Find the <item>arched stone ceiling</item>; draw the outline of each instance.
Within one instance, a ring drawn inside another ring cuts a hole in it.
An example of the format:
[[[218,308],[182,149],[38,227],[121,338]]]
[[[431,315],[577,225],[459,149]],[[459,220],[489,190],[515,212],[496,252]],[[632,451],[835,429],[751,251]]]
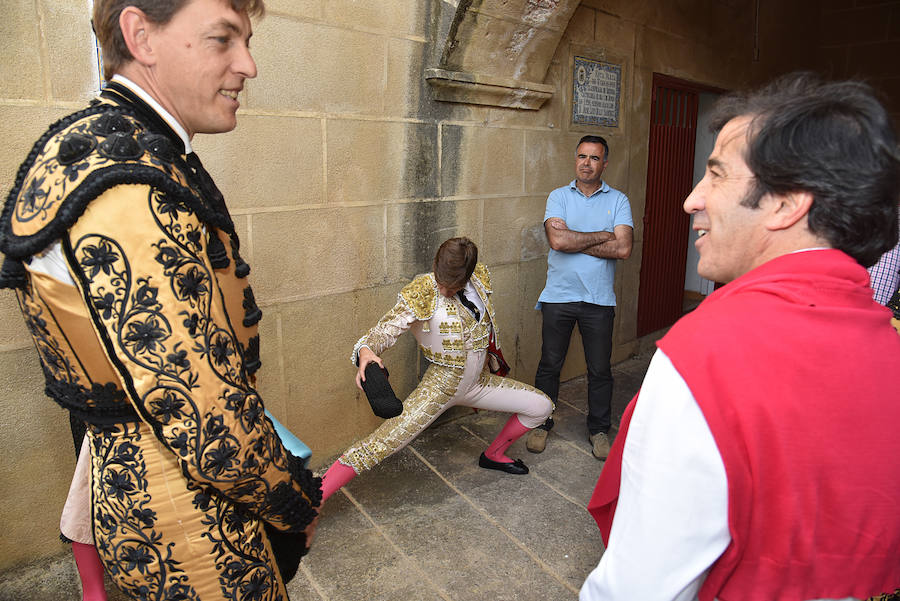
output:
[[[443,44],[439,67],[426,70],[425,76],[434,89],[437,100],[501,106],[536,110],[553,94],[553,87],[542,83],[559,42],[580,0],[460,0]]]

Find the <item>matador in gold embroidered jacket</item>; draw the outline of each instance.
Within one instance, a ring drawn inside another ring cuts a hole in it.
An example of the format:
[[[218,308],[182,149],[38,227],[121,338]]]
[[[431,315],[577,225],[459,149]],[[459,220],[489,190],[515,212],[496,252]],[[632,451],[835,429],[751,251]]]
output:
[[[493,305],[490,298],[492,291],[489,272],[484,264],[478,263],[470,279],[479,299],[486,309],[484,319],[474,320],[456,298],[449,299],[439,294],[433,272],[418,276],[401,290],[395,307],[358,341],[353,350],[351,360],[355,363],[360,346],[368,346],[377,356],[395,344],[400,335],[408,329],[412,332],[424,356],[432,363],[449,367],[464,367],[468,350],[484,351],[488,346],[492,332],[495,346],[500,349],[499,337]]]
[[[440,292],[433,272],[418,276],[400,291],[396,305],[356,343],[350,360],[357,364],[360,349],[364,346],[377,355],[394,345],[400,336],[409,329],[415,337],[420,350],[430,363],[418,386],[404,401],[402,414],[386,421],[367,437],[355,443],[341,455],[337,463],[351,468],[357,474],[369,469],[403,448],[442,413],[454,405],[509,412],[513,423],[521,424],[525,431],[542,423],[552,411],[553,404],[543,393],[526,384],[491,373],[489,346],[492,339],[496,348],[500,349],[489,271],[483,263],[477,263],[465,287],[475,297],[470,300],[483,309],[476,315],[464,306],[457,296],[447,297]],[[325,473],[325,495],[331,494],[335,488]],[[343,479],[353,476],[347,471]]]
[[[288,599],[283,584],[292,576],[305,549],[304,529],[314,519],[320,500],[319,481],[281,444],[255,387],[255,372],[260,367],[257,325],[261,315],[247,280],[249,266],[241,259],[235,226],[213,181],[167,123],[127,86],[112,82],[90,107],[58,121],[40,138],[19,171],[0,218],[0,248],[5,256],[0,285],[14,289],[40,358],[49,397],[87,423],[91,461],[91,505],[94,541],[113,583],[134,598],[208,600],[247,598],[271,601]],[[59,274],[35,269],[32,258],[58,255]]]

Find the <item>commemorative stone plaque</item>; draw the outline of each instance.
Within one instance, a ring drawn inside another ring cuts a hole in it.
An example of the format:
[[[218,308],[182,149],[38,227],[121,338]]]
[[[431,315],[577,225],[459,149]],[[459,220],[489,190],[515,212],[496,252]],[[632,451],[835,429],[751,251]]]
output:
[[[598,125],[608,127],[619,127],[619,105],[621,90],[622,66],[580,57],[574,56],[573,95],[573,124]]]

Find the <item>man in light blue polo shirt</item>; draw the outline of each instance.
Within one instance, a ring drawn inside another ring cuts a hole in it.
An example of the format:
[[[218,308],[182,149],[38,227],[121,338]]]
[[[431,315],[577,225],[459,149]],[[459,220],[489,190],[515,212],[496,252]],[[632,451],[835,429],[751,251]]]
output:
[[[608,163],[609,149],[606,140],[599,136],[583,136],[576,149],[576,179],[569,184],[553,191],[548,198],[544,222],[545,230],[550,246],[546,284],[535,307],[542,311],[542,352],[535,379],[535,386],[557,402],[560,373],[565,360],[572,331],[577,322],[581,334],[588,372],[588,437],[595,457],[605,460],[609,451],[608,431],[611,425],[611,402],[613,382],[610,365],[613,325],[616,301],[613,288],[616,260],[629,258],[632,249],[633,223],[628,197],[602,181],[602,173]],[[529,434],[526,445],[530,452],[541,452],[545,449],[548,432],[554,426],[552,417]]]

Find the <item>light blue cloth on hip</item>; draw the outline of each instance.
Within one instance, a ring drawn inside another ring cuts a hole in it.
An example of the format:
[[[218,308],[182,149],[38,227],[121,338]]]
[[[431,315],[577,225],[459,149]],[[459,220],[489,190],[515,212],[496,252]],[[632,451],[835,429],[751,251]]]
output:
[[[307,467],[311,456],[311,449],[282,424],[266,409],[265,414],[272,422],[278,435],[281,439],[282,443],[287,450],[297,457],[302,460],[304,467]]]

